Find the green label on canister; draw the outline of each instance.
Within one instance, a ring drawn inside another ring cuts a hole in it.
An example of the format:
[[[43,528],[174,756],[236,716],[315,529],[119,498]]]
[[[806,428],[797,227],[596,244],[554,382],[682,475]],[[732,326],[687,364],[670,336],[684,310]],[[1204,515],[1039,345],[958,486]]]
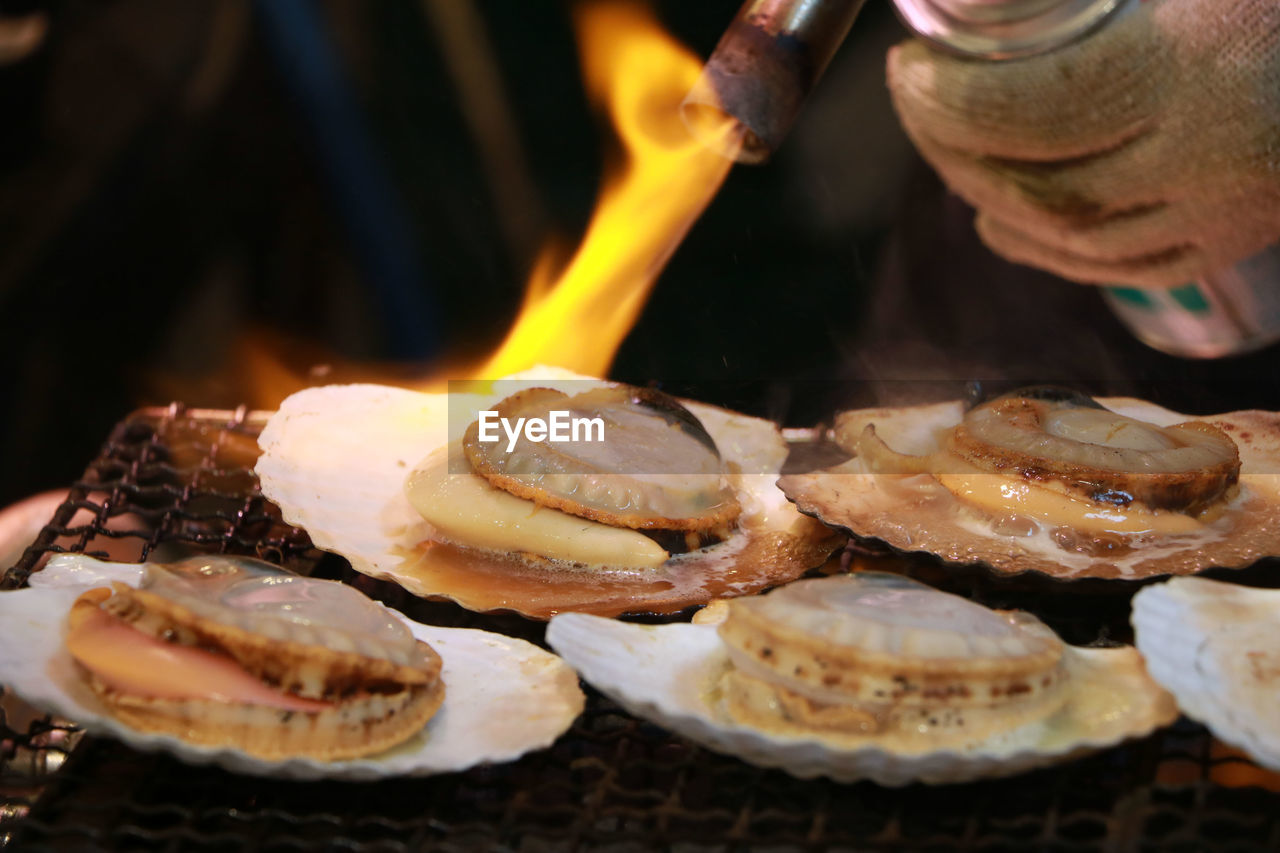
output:
[[[1280,246],[1274,246],[1225,270],[1200,280],[1167,290],[1124,287],[1103,288],[1104,298],[1119,318],[1144,343],[1169,354],[1194,358],[1212,358],[1252,351],[1280,340]]]

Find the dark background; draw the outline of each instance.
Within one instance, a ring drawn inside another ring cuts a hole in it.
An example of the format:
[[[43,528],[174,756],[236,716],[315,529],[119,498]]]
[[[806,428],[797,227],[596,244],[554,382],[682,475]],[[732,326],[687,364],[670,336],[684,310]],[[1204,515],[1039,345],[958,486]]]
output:
[[[475,2],[516,124],[507,144],[523,158],[532,192],[512,203],[513,188],[494,187],[458,103],[458,86],[420,3],[131,1],[0,2],[0,15],[42,9],[52,18],[48,40],[32,58],[0,69],[0,400],[0,504],[74,480],[114,423],[138,406],[177,401],[224,408],[261,397],[243,356],[247,340],[271,348],[301,371],[313,363],[395,362],[408,374],[425,371],[435,356],[480,355],[499,341],[519,305],[533,244],[553,233],[574,244],[587,221],[609,151],[606,124],[588,109],[580,84],[568,3],[528,0]],[[669,265],[611,371],[614,379],[653,383],[798,425],[811,425],[846,405],[925,398],[949,387],[928,380],[1067,381],[1098,392],[1143,393],[1184,412],[1280,406],[1274,352],[1210,363],[1183,362],[1149,351],[1126,334],[1091,290],[996,259],[977,243],[967,211],[913,153],[894,120],[883,81],[884,51],[905,35],[885,0],[872,0],[783,149],[764,167],[737,167]],[[706,57],[737,9],[736,0],[657,3],[658,16],[679,40]]]

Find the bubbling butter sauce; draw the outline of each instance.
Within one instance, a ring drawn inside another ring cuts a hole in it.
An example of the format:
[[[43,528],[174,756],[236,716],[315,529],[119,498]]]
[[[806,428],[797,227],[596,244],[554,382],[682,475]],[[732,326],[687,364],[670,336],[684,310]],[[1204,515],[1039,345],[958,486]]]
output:
[[[897,511],[881,513],[871,527],[887,532],[896,528],[902,536],[923,547],[924,531],[956,527],[983,539],[1005,539],[1010,547],[1052,555],[1068,575],[1087,570],[1102,576],[1124,576],[1127,572],[1118,568],[1109,572],[1098,572],[1099,561],[1157,557],[1225,538],[1240,524],[1243,506],[1238,498],[1196,519],[1172,513],[1160,513],[1154,524],[1142,524],[1144,513],[1136,512],[1124,516],[1124,523],[1109,525],[1100,517],[1092,529],[1040,514],[1018,511],[1024,508],[1017,503],[999,512],[990,501],[976,502],[964,499],[968,493],[949,490],[935,475],[888,476],[874,475],[876,488],[886,494]],[[1067,500],[1052,492],[1049,500]]]

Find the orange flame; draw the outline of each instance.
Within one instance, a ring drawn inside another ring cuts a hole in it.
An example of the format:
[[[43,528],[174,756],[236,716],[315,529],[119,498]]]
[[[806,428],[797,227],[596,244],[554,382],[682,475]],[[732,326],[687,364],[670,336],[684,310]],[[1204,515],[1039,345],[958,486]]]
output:
[[[647,9],[630,3],[599,3],[580,8],[576,20],[584,74],[592,101],[607,106],[626,154],[621,172],[607,182],[580,248],[556,281],[549,282],[545,263],[541,263],[530,281],[521,313],[499,350],[476,372],[478,376],[494,378],[543,363],[603,377],[624,337],[635,323],[659,272],[721,185],[732,163],[694,140],[680,119],[679,104],[698,78],[702,63],[665,34]],[[716,132],[729,135],[738,131],[728,118]]]
[[[442,392],[446,378],[496,378],[542,364],[604,377],[624,337],[635,324],[658,274],[722,183],[733,161],[699,143],[682,122],[679,105],[701,72],[702,62],[663,31],[648,8],[629,0],[604,0],[579,7],[575,19],[584,77],[591,102],[609,112],[623,149],[618,171],[606,179],[582,244],[558,276],[554,274],[556,253],[549,247],[534,269],[517,319],[497,351],[482,363],[468,365],[454,360],[437,363],[428,378],[399,367],[327,363],[326,354],[302,342],[287,342],[259,330],[242,338],[231,366],[239,398],[261,408],[274,408],[289,394],[310,386],[332,382],[374,382]],[[697,114],[700,135],[732,141],[741,131],[726,116]],[[220,398],[226,395],[226,386],[215,378],[205,390]],[[171,389],[162,382],[163,393],[175,399],[199,389]],[[321,364],[308,370],[294,369],[296,364]]]

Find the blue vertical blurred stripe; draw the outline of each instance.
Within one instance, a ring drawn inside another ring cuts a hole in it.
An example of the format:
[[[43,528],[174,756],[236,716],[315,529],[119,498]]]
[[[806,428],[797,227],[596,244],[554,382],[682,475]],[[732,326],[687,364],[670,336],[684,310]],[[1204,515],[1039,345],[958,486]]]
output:
[[[363,274],[376,292],[391,356],[400,359],[427,359],[439,350],[439,320],[413,234],[410,218],[395,190],[326,31],[319,5],[311,0],[255,0],[256,13],[285,83],[302,109],[329,186]]]

